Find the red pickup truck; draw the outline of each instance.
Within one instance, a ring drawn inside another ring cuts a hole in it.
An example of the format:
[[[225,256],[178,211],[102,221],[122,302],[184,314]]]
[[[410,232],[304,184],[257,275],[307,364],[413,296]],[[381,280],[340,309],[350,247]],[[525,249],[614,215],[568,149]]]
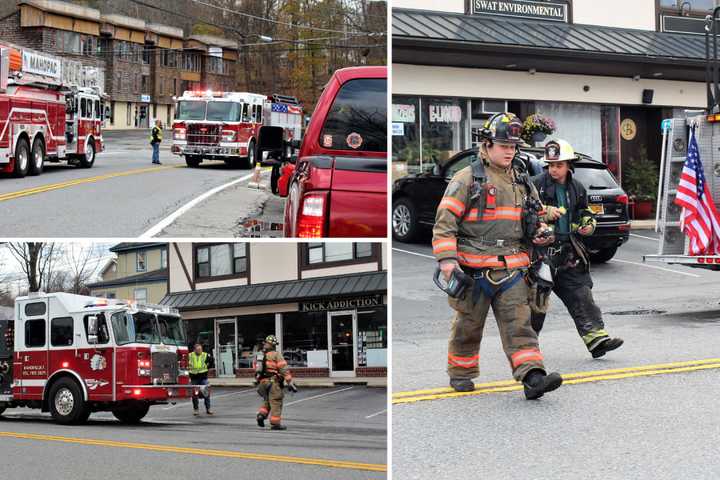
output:
[[[318,101],[302,142],[294,168],[284,168],[280,182],[282,195],[287,183],[287,197],[284,219],[284,236],[289,237],[316,238],[321,237],[387,237],[387,67],[348,67],[337,71],[330,79]]]

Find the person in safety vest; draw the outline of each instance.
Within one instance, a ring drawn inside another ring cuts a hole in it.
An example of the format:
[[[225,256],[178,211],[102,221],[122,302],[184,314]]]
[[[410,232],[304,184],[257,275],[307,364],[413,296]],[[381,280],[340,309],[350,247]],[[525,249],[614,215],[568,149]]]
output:
[[[208,371],[212,364],[212,357],[207,353],[203,351],[203,347],[200,343],[194,344],[194,350],[188,356],[189,369],[191,384],[201,386],[203,388],[193,389],[192,397],[193,411],[194,416],[199,416],[199,402],[198,397],[203,396],[205,408],[208,415],[213,415],[211,408],[210,392],[208,384]]]
[[[281,353],[275,350],[279,342],[274,335],[270,335],[265,338],[262,352],[258,352],[254,361],[255,375],[258,394],[264,399],[256,417],[258,426],[265,427],[265,421],[269,415],[271,430],[287,430],[286,426],[282,425],[281,420],[284,394],[283,389],[285,384],[292,392],[298,392],[296,388],[286,362]]]
[[[481,130],[482,144],[472,164],[456,173],[449,183],[437,210],[432,243],[439,269],[448,282],[460,276],[467,287],[461,292],[449,293],[449,305],[457,312],[451,328],[448,350],[448,371],[451,387],[460,393],[474,390],[473,378],[479,375],[479,349],[488,312],[491,306],[501,335],[503,347],[515,379],[523,383],[526,399],[535,399],[561,386],[563,378],[557,373],[547,374],[536,334],[530,322],[528,271],[530,264],[529,250],[532,245],[548,245],[552,240],[544,223],[537,193],[528,176],[514,160],[521,139],[522,123],[512,112],[492,115]]]
[[[586,190],[580,182],[573,177],[574,170],[573,164],[577,159],[574,149],[566,140],[550,140],[546,145],[544,159],[547,165],[547,171],[533,178],[534,183],[547,212],[548,220],[554,222],[555,243],[547,249],[543,261],[550,267],[551,279],[539,295],[548,295],[552,291],[561,299],[573,319],[577,330],[593,358],[601,357],[610,351],[619,348],[624,342],[619,338],[611,338],[605,329],[601,311],[594,301],[592,293],[593,282],[590,276],[590,261],[580,237],[592,235],[596,227],[596,222],[593,212],[589,209]],[[546,303],[543,308],[534,310],[532,316],[532,324],[535,331],[539,333],[543,325],[547,308]]]
[[[162,165],[159,158],[159,148],[163,138],[162,127],[162,123],[160,120],[156,120],[155,125],[151,131],[150,143],[153,151],[152,156],[152,164]]]

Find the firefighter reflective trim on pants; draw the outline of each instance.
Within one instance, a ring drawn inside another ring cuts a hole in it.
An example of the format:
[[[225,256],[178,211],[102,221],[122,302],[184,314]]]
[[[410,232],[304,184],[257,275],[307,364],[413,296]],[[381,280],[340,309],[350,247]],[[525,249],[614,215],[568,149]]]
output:
[[[517,254],[504,256],[504,263],[498,256],[490,255],[475,255],[466,253],[462,252],[458,252],[458,259],[460,264],[472,268],[501,268],[506,267],[510,269],[517,268],[526,267],[530,265],[530,260],[528,254],[523,252]]]
[[[458,217],[462,217],[465,211],[465,204],[461,201],[455,198],[445,196],[441,201],[438,207],[438,209],[444,208],[450,211]]]
[[[266,418],[269,412],[269,409],[263,406],[259,408],[258,413],[264,416]]]
[[[592,331],[582,337],[583,340],[587,346],[588,346],[597,340],[602,338],[609,337],[609,334],[603,329],[599,329],[601,330]]]
[[[479,354],[469,357],[464,357],[451,354],[448,354],[448,364],[452,366],[463,368],[473,368],[479,366]]]
[[[436,254],[443,252],[451,252],[455,253],[457,250],[457,238],[443,238],[432,242],[433,249],[433,253]]]
[[[281,423],[281,417],[279,416],[271,416],[270,419],[271,424],[277,425]]]
[[[464,221],[475,222],[482,220],[483,221],[494,221],[501,220],[520,221],[522,214],[522,208],[518,207],[499,207],[494,209],[486,209],[481,216],[479,210],[476,208],[471,209],[464,218]]]
[[[530,362],[543,362],[543,357],[540,351],[536,349],[524,349],[518,351],[511,355],[512,364],[513,368],[517,368],[520,365]]]

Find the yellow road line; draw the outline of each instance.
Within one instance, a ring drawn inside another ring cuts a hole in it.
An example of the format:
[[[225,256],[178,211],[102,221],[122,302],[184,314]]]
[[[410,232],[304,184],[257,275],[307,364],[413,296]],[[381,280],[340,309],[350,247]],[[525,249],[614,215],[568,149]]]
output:
[[[577,384],[665,374],[677,373],[713,369],[720,369],[720,359],[701,360],[669,363],[634,367],[574,373],[563,375],[564,384]],[[489,382],[484,384],[476,384],[476,390],[469,392],[456,392],[449,388],[441,388],[398,393],[393,395],[392,404],[412,403],[420,401],[435,400],[493,393],[499,393],[522,390],[522,385],[514,380],[506,381]]]
[[[383,464],[374,464],[344,461],[286,456],[218,450],[214,450],[150,444],[134,443],[94,439],[88,439],[49,435],[12,432],[0,432],[0,437],[14,438],[31,440],[48,441],[95,446],[137,449],[160,452],[229,458],[299,464],[355,470],[386,472],[388,467]]]
[[[55,190],[66,188],[77,185],[92,183],[104,180],[120,177],[144,173],[151,173],[176,168],[186,168],[186,165],[174,165],[170,166],[151,167],[131,170],[84,178],[76,179],[58,183],[50,184],[3,194],[0,194],[0,201],[5,201]]]

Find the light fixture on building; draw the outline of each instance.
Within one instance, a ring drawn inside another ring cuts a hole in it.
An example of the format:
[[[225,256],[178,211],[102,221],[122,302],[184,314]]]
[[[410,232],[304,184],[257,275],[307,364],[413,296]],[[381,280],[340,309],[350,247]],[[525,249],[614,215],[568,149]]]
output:
[[[640,79],[641,78],[640,75],[637,75],[633,76],[632,80],[636,82],[638,82]]]
[[[505,65],[505,68],[516,68],[517,66],[517,64],[516,64],[512,63],[514,64],[509,64]]]
[[[536,69],[534,68],[529,69],[528,71],[530,75],[535,75],[536,73]]]
[[[588,85],[584,85],[583,87],[583,91],[586,92],[590,91],[590,86]]]
[[[663,76],[663,72],[654,72],[652,75],[652,76],[658,78],[656,77],[660,77]]]

